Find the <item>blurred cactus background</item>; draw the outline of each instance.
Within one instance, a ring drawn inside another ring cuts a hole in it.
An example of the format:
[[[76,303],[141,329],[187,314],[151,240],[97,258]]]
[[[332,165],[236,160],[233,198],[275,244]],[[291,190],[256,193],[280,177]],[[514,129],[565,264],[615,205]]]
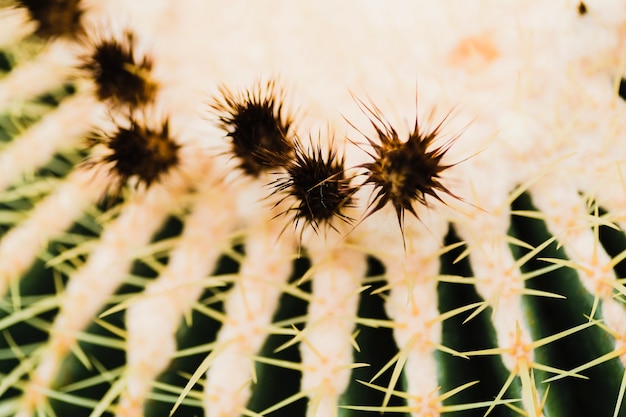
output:
[[[626,286],[626,3],[622,0],[315,1],[111,0],[0,0],[0,416],[216,416],[414,416],[626,416]]]

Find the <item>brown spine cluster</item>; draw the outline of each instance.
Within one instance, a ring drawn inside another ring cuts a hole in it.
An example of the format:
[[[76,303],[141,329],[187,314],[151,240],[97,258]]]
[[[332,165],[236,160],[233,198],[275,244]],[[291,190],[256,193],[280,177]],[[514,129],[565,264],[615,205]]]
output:
[[[80,0],[19,0],[17,4],[27,9],[32,20],[38,24],[35,34],[44,39],[60,38],[60,37],[72,39],[83,33],[82,18],[84,11]]]
[[[443,159],[454,139],[439,147],[434,145],[445,119],[430,131],[422,132],[417,116],[412,130],[406,140],[401,140],[397,132],[376,107],[368,107],[361,103],[365,112],[371,116],[370,121],[377,135],[377,140],[365,136],[374,151],[369,154],[373,161],[358,166],[365,169],[367,178],[364,184],[373,184],[375,194],[365,216],[369,216],[391,203],[395,209],[400,228],[404,230],[404,218],[407,211],[418,219],[414,204],[428,205],[427,195],[443,202],[439,193],[453,195],[441,181],[441,173],[452,166],[443,163]]]
[[[178,153],[180,146],[170,135],[168,119],[154,127],[149,127],[139,121],[131,114],[128,119],[128,127],[117,126],[114,132],[95,138],[94,143],[104,144],[110,150],[109,154],[105,156],[98,162],[110,166],[111,172],[115,174],[116,182],[116,195],[126,185],[131,178],[135,178],[137,185],[148,187],[163,177],[170,169],[178,164],[179,160]]]
[[[455,197],[442,182],[441,174],[452,165],[443,164],[443,159],[453,140],[442,146],[434,146],[445,119],[430,132],[423,132],[416,117],[414,128],[406,140],[401,140],[397,132],[383,117],[377,108],[370,108],[360,103],[369,117],[377,135],[376,140],[365,136],[373,151],[369,154],[373,161],[345,170],[343,157],[333,148],[324,153],[311,137],[311,147],[305,147],[291,130],[293,119],[284,115],[284,108],[279,96],[275,94],[275,82],[269,81],[264,90],[257,85],[251,90],[235,95],[223,86],[220,91],[222,95],[211,108],[218,111],[220,125],[227,132],[226,137],[232,140],[231,148],[233,157],[239,160],[239,166],[247,175],[258,177],[261,172],[271,170],[279,177],[269,184],[274,194],[282,194],[278,204],[294,200],[282,214],[289,218],[297,227],[301,221],[317,232],[322,225],[337,230],[332,221],[338,219],[346,223],[352,223],[353,219],[345,213],[345,209],[355,205],[355,193],[362,185],[373,184],[374,194],[363,218],[367,218],[387,205],[392,204],[396,211],[400,228],[404,230],[404,215],[406,211],[418,217],[415,204],[428,205],[427,195],[441,201],[442,192]],[[345,173],[362,170],[367,179],[360,184],[352,184],[355,175],[350,176]]]
[[[83,74],[93,81],[96,97],[107,106],[115,122],[115,127],[110,131],[94,134],[89,142],[90,146],[103,145],[107,151],[103,156],[89,159],[87,163],[91,165],[101,165],[107,167],[114,178],[112,186],[114,196],[119,196],[122,189],[132,180],[136,186],[147,188],[161,180],[180,163],[179,151],[181,146],[171,135],[169,120],[166,116],[157,122],[147,123],[145,115],[150,113],[149,107],[153,104],[158,90],[158,84],[151,76],[153,61],[150,56],[138,57],[135,51],[135,36],[131,31],[125,31],[120,39],[114,37],[102,38],[95,41],[82,40],[92,50],[85,55],[79,68]]]
[[[157,83],[149,77],[153,64],[152,59],[147,56],[140,58],[136,57],[134,50],[134,36],[132,32],[124,32],[122,39],[109,38],[100,40],[93,44],[91,54],[85,56],[81,67],[94,82],[96,86],[96,94],[100,100],[109,102],[116,107],[123,106],[137,107],[146,105],[154,100],[157,90]]]
[[[285,194],[279,203],[289,199],[296,200],[283,214],[293,213],[292,220],[297,228],[301,219],[318,233],[320,225],[327,225],[336,230],[332,223],[333,218],[337,218],[346,223],[351,223],[353,219],[343,213],[344,209],[353,205],[353,196],[357,189],[349,183],[351,178],[346,177],[343,157],[338,155],[337,150],[330,148],[325,155],[320,146],[313,143],[311,148],[304,149],[301,143],[296,141],[294,159],[288,162],[285,166],[286,173],[272,183],[275,192]]]
[[[238,93],[234,93],[225,86],[220,86],[220,95],[211,105],[212,110],[217,113],[220,127],[227,132],[227,136],[231,141],[231,151],[233,155],[239,162],[239,167],[244,173],[253,177],[257,177],[262,173],[282,167],[294,155],[294,148],[291,131],[294,118],[284,111],[281,91],[277,89],[275,81],[271,80],[266,85],[258,84],[249,90]]]

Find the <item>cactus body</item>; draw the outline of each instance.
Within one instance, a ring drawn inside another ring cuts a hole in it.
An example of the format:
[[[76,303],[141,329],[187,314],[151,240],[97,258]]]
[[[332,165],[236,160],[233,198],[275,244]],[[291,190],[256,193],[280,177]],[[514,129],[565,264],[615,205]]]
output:
[[[626,5],[623,1],[491,1],[303,2],[85,1],[2,1],[0,14],[0,416],[301,416],[363,416],[383,413],[417,417],[456,416],[626,416],[626,320],[624,279],[626,251],[625,115]]]

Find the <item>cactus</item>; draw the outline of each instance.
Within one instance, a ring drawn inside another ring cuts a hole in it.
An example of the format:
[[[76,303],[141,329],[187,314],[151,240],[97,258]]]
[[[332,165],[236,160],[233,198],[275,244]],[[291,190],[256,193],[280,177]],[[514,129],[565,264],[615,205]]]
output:
[[[332,2],[263,1],[1,1],[0,13],[0,416],[369,416],[626,416],[626,321],[624,276],[626,188],[624,175],[626,120],[626,5],[622,0]]]

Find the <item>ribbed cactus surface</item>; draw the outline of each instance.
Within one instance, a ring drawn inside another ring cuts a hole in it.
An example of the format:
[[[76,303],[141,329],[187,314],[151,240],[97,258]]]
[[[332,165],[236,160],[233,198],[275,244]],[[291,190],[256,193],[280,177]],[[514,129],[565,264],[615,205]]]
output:
[[[415,417],[460,416],[625,416],[626,362],[626,235],[626,3],[622,0],[314,1],[86,0],[0,1],[0,416],[201,416],[213,417],[402,415]]]

